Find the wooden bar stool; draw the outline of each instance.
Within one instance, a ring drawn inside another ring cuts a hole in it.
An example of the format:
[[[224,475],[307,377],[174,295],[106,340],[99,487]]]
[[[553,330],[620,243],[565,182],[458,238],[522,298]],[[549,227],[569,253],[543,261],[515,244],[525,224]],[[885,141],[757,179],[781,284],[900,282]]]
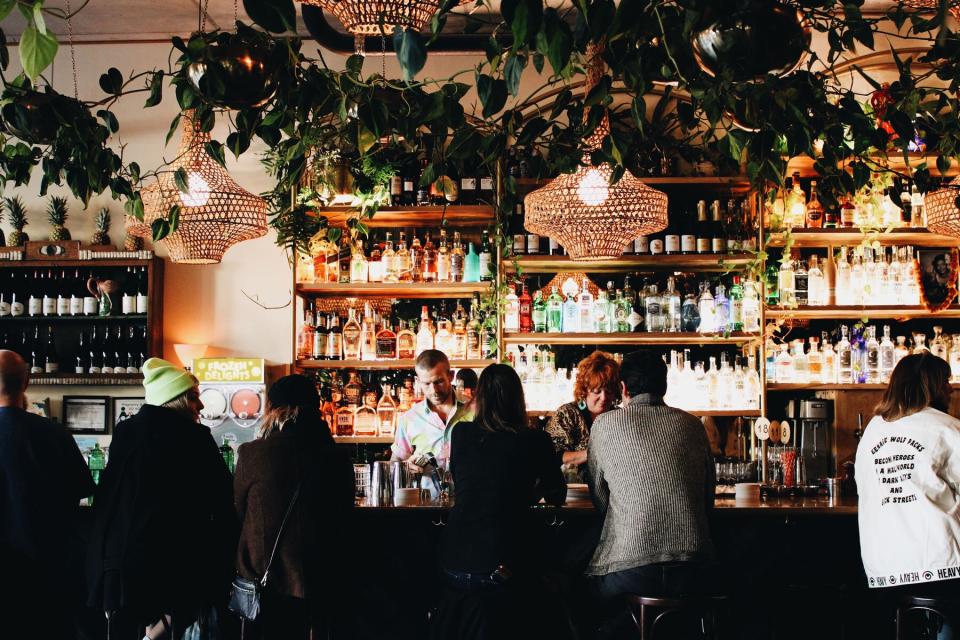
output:
[[[684,596],[668,598],[664,597],[649,597],[629,594],[626,598],[635,624],[640,633],[640,640],[656,640],[657,625],[669,620],[681,620],[689,622],[696,620],[700,622],[700,634],[694,637],[706,640],[719,640],[722,636],[722,622],[729,599],[725,596]],[[670,640],[686,640],[686,636],[679,638],[671,635]]]
[[[896,615],[896,640],[936,640],[940,623],[947,622],[956,629],[960,621],[960,616],[956,615],[960,607],[960,598],[953,597],[949,598],[928,597],[913,595],[905,595],[898,600]],[[931,620],[922,621],[912,634],[907,621],[908,617],[914,612],[926,612],[936,616]]]

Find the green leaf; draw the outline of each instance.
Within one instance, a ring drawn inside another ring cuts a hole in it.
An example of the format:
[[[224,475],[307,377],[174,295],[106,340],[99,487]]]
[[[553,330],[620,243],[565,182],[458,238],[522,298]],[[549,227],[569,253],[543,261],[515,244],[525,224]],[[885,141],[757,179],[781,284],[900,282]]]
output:
[[[506,83],[507,91],[509,94],[516,97],[518,95],[521,76],[527,62],[526,56],[514,53],[508,60],[504,68],[504,79]]]
[[[144,107],[147,108],[155,106],[161,102],[162,98],[162,91],[163,71],[156,71],[151,77],[149,87],[150,91],[148,99],[145,102]]]
[[[121,73],[118,69],[111,67],[108,71],[100,76],[99,81],[99,85],[104,92],[113,95],[121,93],[123,86],[123,77]]]
[[[533,65],[536,70],[538,74],[542,73],[544,65],[545,59],[543,54],[539,52],[535,52],[532,57],[533,59]]]
[[[142,223],[144,216],[144,208],[140,192],[138,191],[133,194],[133,196],[124,203],[125,212]]]
[[[507,87],[505,82],[500,79],[494,79],[490,76],[486,74],[477,74],[477,91],[483,107],[483,117],[489,117],[498,112],[504,107],[507,97]]]
[[[175,232],[179,227],[181,212],[181,205],[174,205],[170,207],[168,214],[169,226],[169,233]]]
[[[550,119],[552,120],[557,118],[568,106],[572,99],[572,92],[568,89],[564,89],[557,97],[554,102],[551,111]]]
[[[57,41],[53,36],[41,34],[34,26],[30,25],[22,33],[19,45],[19,53],[25,74],[33,83],[54,60],[58,47]]]
[[[18,0],[0,0],[0,21],[4,20],[11,12],[16,5]]]
[[[170,224],[167,220],[161,219],[157,219],[152,222],[151,227],[153,241],[157,242],[167,237],[170,233]]]
[[[174,184],[181,193],[189,193],[188,178],[185,168],[181,167],[176,170],[174,174]]]
[[[229,134],[226,140],[226,144],[230,149],[233,154],[237,158],[249,148],[250,144],[250,138],[245,132],[236,131]]]
[[[527,41],[529,33],[528,29],[529,25],[528,16],[529,18],[529,11],[527,3],[522,0],[514,7],[512,20],[509,21],[512,32],[516,43],[521,46]]]
[[[205,144],[205,150],[209,156],[219,163],[221,166],[225,167],[225,158],[224,145],[218,141],[212,140]]]
[[[349,56],[345,64],[347,72],[357,75],[361,73],[364,61],[364,56],[356,54]]]
[[[108,110],[97,110],[97,117],[100,118],[109,129],[112,134],[115,134],[119,129],[119,123],[115,115]]]
[[[43,14],[43,0],[36,0],[33,6],[32,13],[32,21],[41,35],[48,35],[44,17]]]
[[[941,174],[946,175],[949,170],[951,166],[952,162],[950,157],[945,155],[939,155],[936,161],[937,169]]]
[[[244,0],[243,5],[248,15],[256,24],[273,33],[282,33],[296,30],[296,11],[292,0]]]
[[[635,124],[641,134],[643,134],[646,121],[646,105],[643,96],[635,96],[631,105],[631,114]]]
[[[420,34],[409,28],[401,29],[397,27],[394,32],[393,41],[395,51],[402,70],[404,79],[409,83],[425,65],[427,55],[426,47]]]
[[[173,135],[178,129],[180,125],[182,114],[178,114],[172,121],[165,139],[165,145],[168,144]]]
[[[538,49],[545,53],[555,73],[560,74],[567,66],[572,52],[573,36],[570,27],[561,18],[556,10],[551,8],[544,12],[544,29],[538,33]],[[545,41],[541,42],[541,35]]]

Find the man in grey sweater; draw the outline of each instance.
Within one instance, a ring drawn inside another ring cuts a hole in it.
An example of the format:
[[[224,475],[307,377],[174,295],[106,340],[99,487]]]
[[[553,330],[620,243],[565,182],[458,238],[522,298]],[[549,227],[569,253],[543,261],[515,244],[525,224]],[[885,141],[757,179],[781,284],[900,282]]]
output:
[[[593,425],[587,454],[594,504],[604,515],[603,533],[586,572],[602,599],[629,593],[653,596],[672,596],[704,590],[704,565],[714,558],[708,524],[708,513],[714,502],[715,467],[700,419],[664,404],[667,372],[663,359],[651,351],[638,351],[625,356],[620,371],[624,408],[599,416]]]

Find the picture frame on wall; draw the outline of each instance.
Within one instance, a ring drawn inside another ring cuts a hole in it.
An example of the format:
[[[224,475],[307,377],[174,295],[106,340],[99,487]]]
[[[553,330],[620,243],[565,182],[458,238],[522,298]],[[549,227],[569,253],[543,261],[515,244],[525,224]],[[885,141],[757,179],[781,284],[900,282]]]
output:
[[[958,263],[958,252],[956,248],[951,249],[935,249],[918,251],[918,275],[921,292],[921,301],[924,307],[930,310],[940,310],[947,307],[957,299],[957,281],[960,270]]]
[[[63,424],[68,430],[74,433],[99,434],[104,435],[109,432],[109,396],[64,396],[62,411]]]
[[[114,427],[129,418],[137,414],[141,408],[145,403],[145,397],[114,397],[113,400],[112,414]]]

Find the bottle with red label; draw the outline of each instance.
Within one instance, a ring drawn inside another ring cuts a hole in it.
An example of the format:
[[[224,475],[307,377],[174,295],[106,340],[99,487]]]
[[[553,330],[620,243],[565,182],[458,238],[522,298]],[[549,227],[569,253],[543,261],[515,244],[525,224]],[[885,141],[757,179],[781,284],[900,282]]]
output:
[[[518,299],[519,305],[519,323],[521,332],[530,332],[533,330],[532,313],[532,298],[529,292],[527,285],[523,283],[522,292]]]

